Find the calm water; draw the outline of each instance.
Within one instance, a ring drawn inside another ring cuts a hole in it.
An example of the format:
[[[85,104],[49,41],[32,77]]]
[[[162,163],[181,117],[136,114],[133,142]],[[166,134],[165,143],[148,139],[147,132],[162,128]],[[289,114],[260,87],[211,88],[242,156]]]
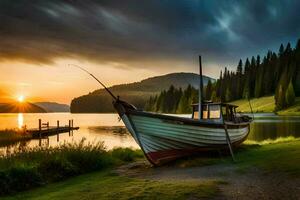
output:
[[[73,136],[69,137],[69,133],[60,134],[60,142],[56,142],[56,136],[49,137],[49,145],[54,146],[64,142],[77,142],[85,138],[87,142],[96,142],[103,141],[108,150],[117,147],[127,147],[138,148],[137,144],[129,134],[120,134],[106,127],[119,126],[124,126],[123,122],[118,120],[118,115],[114,114],[81,114],[59,113],[44,113],[40,114],[0,114],[0,129],[20,128],[25,125],[29,128],[36,128],[38,125],[38,119],[42,119],[43,123],[49,121],[50,125],[56,126],[56,120],[60,120],[60,125],[67,125],[69,119],[74,119],[74,126],[80,126],[79,130],[74,132]],[[254,124],[252,122],[250,134],[248,139],[259,141],[266,139],[275,139],[278,137],[284,137],[289,136],[300,137],[300,116],[277,116],[273,114],[256,114]],[[25,143],[25,145],[30,146],[38,145],[38,140],[33,140]],[[1,148],[2,151],[6,149]]]

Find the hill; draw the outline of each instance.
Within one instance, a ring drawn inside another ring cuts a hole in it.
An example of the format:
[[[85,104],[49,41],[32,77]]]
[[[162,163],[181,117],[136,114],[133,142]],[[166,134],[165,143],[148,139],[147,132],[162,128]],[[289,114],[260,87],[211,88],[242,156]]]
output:
[[[47,111],[42,108],[32,103],[25,102],[23,103],[13,102],[15,103],[0,103],[0,113],[44,113]]]
[[[189,84],[196,88],[200,87],[199,86],[199,75],[194,73],[172,73],[170,74],[153,77],[137,82],[126,84],[116,85],[109,88],[115,95],[119,95],[123,99],[133,104],[139,108],[143,108],[146,102],[151,95],[158,94],[161,90],[166,90],[172,85],[176,88],[186,88]],[[83,96],[78,97],[73,99],[71,103],[71,112],[76,113],[97,113],[114,112],[111,102],[113,102],[111,98],[104,89],[100,89],[93,92]],[[205,86],[209,80],[214,81],[216,80],[206,76],[203,76],[203,82]]]
[[[42,108],[48,112],[70,112],[70,106],[65,104],[61,104],[54,102],[34,102],[34,104]]]

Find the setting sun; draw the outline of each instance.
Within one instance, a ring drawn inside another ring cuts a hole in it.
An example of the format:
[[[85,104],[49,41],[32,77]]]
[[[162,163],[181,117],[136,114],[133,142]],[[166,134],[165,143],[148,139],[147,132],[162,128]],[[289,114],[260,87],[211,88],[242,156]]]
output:
[[[24,100],[24,96],[22,95],[18,97],[18,101],[21,102],[25,101]]]

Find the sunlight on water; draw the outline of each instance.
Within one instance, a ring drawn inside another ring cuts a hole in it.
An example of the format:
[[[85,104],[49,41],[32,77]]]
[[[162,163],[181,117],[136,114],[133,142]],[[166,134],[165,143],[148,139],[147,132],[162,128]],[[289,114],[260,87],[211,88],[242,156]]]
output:
[[[124,134],[122,130],[120,134],[119,128],[124,126],[123,122],[118,120],[118,114],[82,114],[60,113],[19,113],[15,114],[11,113],[4,113],[0,115],[0,130],[9,129],[19,128],[20,129],[25,126],[29,129],[38,127],[38,120],[42,118],[42,122],[49,122],[49,126],[56,126],[58,119],[60,122],[60,126],[68,125],[68,120],[73,118],[74,122],[74,126],[78,126],[81,128],[77,131],[74,131],[73,136],[69,136],[69,133],[64,133],[59,135],[59,142],[57,142],[57,136],[49,136],[49,145],[53,147],[63,143],[78,143],[84,138],[86,143],[92,143],[103,142],[107,149],[112,149],[118,147],[126,147],[139,148],[138,146],[130,134]],[[29,141],[25,141],[20,145],[25,146],[34,147],[39,145],[39,140],[31,140]],[[0,153],[7,150],[6,148],[0,147]],[[42,144],[48,145],[46,140],[42,140]],[[14,148],[14,145],[8,148]],[[112,128],[109,127],[116,127]]]
[[[69,136],[69,133],[60,134],[59,138],[59,142],[57,142],[57,136],[49,136],[49,146],[56,146],[62,143],[77,143],[84,138],[87,143],[103,142],[107,149],[112,149],[118,147],[126,147],[139,148],[138,146],[130,134],[124,134],[125,128],[119,128],[124,126],[123,122],[118,120],[118,114],[82,114],[60,113],[34,113],[30,114],[26,113],[20,113],[18,114],[0,114],[0,130],[6,129],[21,128],[25,126],[29,129],[38,127],[38,120],[42,118],[42,122],[49,122],[50,126],[56,126],[57,120],[59,120],[61,126],[68,125],[68,119],[74,119],[74,126],[80,126],[79,130],[74,132],[73,136]],[[268,139],[275,139],[279,137],[287,137],[289,136],[300,137],[300,117],[291,117],[261,114],[258,118],[257,114],[254,121],[251,125],[250,132],[248,140],[261,141]],[[21,145],[31,147],[38,146],[39,142],[38,140],[24,141]],[[188,115],[179,115],[182,117],[191,117]],[[2,150],[7,150],[0,147],[0,155]],[[41,142],[46,144],[46,139]]]
[[[18,113],[18,128],[21,129],[23,127],[24,123],[24,118],[23,113]]]

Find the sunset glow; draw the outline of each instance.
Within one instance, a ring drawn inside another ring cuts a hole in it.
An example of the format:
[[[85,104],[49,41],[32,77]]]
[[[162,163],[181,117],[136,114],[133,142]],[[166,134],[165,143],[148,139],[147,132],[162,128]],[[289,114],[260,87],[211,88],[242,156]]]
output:
[[[18,97],[18,102],[22,103],[24,101],[24,97],[25,96],[21,95]]]
[[[56,102],[68,104],[75,98],[89,93],[101,88],[91,77],[79,70],[67,65],[75,64],[83,67],[93,74],[107,86],[137,82],[155,76],[178,72],[191,72],[198,73],[198,55],[202,54],[203,74],[213,78],[219,78],[220,70],[226,67],[231,70],[235,70],[239,60],[271,50],[276,52],[279,44],[290,42],[294,47],[299,35],[299,30],[294,30],[289,27],[298,27],[298,1],[288,1],[285,9],[281,9],[280,3],[270,6],[267,2],[262,2],[260,6],[254,1],[250,3],[236,2],[203,1],[195,2],[177,2],[167,1],[128,3],[124,6],[111,0],[107,5],[99,1],[82,7],[78,4],[71,1],[30,1],[29,6],[19,2],[7,0],[6,6],[0,6],[3,31],[0,32],[0,102],[18,101],[20,92],[25,97],[27,102]],[[256,7],[266,8],[257,14]],[[266,37],[265,32],[275,33]],[[254,32],[249,34],[249,25]],[[262,23],[260,19],[266,19],[266,24]],[[25,16],[21,20],[16,16]],[[14,24],[12,28],[7,24]]]

